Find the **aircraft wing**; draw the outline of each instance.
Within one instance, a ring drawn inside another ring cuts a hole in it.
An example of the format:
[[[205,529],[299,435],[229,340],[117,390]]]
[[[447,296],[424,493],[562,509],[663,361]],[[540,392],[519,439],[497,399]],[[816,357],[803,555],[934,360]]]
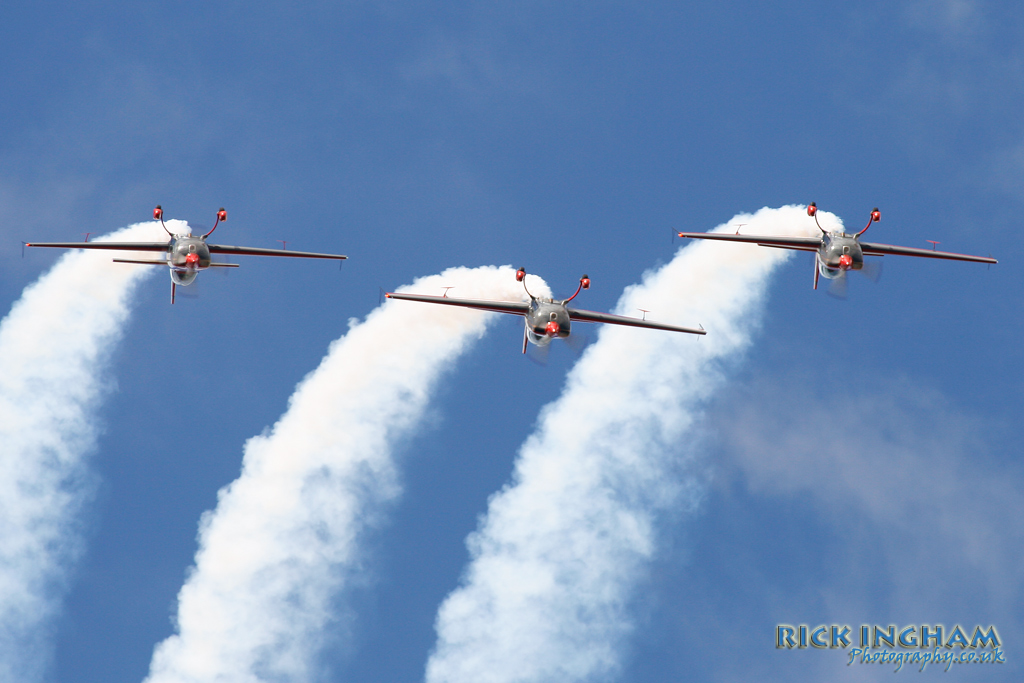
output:
[[[702,328],[689,328],[611,314],[573,309],[569,308],[567,311],[571,320],[586,322],[616,324],[620,325],[679,332],[701,335],[705,335],[706,331]]]
[[[764,236],[746,235],[723,233],[697,233],[679,232],[678,235],[684,238],[705,239],[749,243],[754,243],[760,246],[774,247],[810,251],[816,251],[821,245],[821,238]]]
[[[97,241],[93,242],[64,242],[38,243],[26,243],[26,246],[33,247],[45,247],[68,248],[119,250],[140,251],[151,251],[164,252],[168,251],[169,246],[169,242],[110,242]]]
[[[385,295],[387,298],[440,304],[470,308],[481,310],[522,315],[526,314],[529,309],[529,303],[523,302],[480,300],[461,299],[448,297],[387,292]]]
[[[248,247],[208,244],[211,254],[257,255],[262,256],[296,257],[307,258],[319,258],[341,260],[347,259],[347,256],[341,255],[299,251],[280,249],[271,249]]]
[[[992,264],[997,263],[996,259],[989,257],[983,257],[938,251],[930,249],[912,248],[881,244],[860,242],[864,255],[901,255],[944,259],[987,263]]]

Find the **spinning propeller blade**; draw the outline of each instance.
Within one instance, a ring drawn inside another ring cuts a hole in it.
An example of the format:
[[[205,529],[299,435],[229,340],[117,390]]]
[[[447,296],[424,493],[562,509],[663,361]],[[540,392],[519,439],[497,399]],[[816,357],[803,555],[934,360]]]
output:
[[[846,273],[829,281],[829,286],[826,292],[835,299],[847,300],[848,286],[848,277]]]
[[[881,276],[882,272],[883,262],[874,260],[869,261],[865,260],[862,268],[859,272],[872,282],[877,283]]]

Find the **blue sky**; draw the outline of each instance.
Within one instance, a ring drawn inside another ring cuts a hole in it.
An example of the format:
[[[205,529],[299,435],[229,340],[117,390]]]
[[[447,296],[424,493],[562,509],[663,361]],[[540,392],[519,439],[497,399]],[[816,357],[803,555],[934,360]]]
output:
[[[224,243],[347,253],[346,265],[249,260],[229,275],[203,274],[197,297],[169,306],[165,274],[142,283],[124,336],[106,370],[112,388],[96,416],[103,430],[90,460],[98,491],[83,513],[86,546],[48,640],[54,656],[46,681],[141,681],[155,645],[171,634],[175,599],[196,550],[196,522],[239,471],[244,442],[278,420],[297,382],[317,366],[331,342],[378,305],[379,292],[456,265],[523,264],[561,294],[585,271],[595,283],[582,305],[610,311],[625,287],[674,255],[669,228],[703,231],[758,208],[814,201],[859,230],[876,204],[883,218],[868,234],[876,241],[994,255],[997,267],[886,257],[880,283],[855,278],[845,302],[811,290],[811,262],[799,254],[774,274],[754,344],[729,367],[729,382],[706,403],[697,435],[706,492],[698,508],[660,518],[662,544],[630,612],[636,621],[617,680],[872,678],[891,672],[849,668],[837,653],[775,651],[775,623],[994,623],[1003,635],[1010,664],[948,675],[1017,681],[1022,630],[1019,420],[1023,401],[1018,224],[1024,198],[1022,16],[1013,2],[806,3],[560,3],[475,4],[367,3],[117,5],[112,3],[5,5],[0,11],[0,259],[0,297],[5,311],[58,255],[21,251],[20,240],[71,240],[145,220],[158,202],[169,216],[208,226],[221,205],[230,215],[216,235]],[[557,398],[575,355],[557,347],[544,368],[520,357],[518,324],[503,319],[442,380],[423,429],[403,443],[399,459],[404,490],[369,543],[365,586],[349,595],[352,619],[320,656],[324,680],[419,680],[432,646],[438,605],[457,585],[468,555],[463,541],[504,482],[542,407]]]

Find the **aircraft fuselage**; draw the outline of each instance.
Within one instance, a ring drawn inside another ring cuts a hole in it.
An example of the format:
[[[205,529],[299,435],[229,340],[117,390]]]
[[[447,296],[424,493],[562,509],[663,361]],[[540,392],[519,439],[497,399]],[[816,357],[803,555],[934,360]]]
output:
[[[542,346],[547,344],[555,337],[569,337],[571,328],[571,320],[565,304],[537,298],[533,298],[525,317],[525,321],[527,336],[530,342]]]
[[[168,248],[168,263],[172,280],[177,284],[186,285],[191,284],[196,278],[198,271],[209,267],[211,262],[210,249],[203,238],[189,235],[179,235],[174,237]]]
[[[862,270],[864,263],[863,251],[856,236],[837,232],[823,234],[821,244],[817,251],[817,259],[819,272],[824,278],[833,279],[841,276],[848,270]]]

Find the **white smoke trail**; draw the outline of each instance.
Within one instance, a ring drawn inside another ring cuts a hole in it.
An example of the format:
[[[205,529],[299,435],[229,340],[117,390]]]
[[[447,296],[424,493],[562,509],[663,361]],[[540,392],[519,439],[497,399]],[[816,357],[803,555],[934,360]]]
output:
[[[440,606],[436,626],[439,638],[425,670],[428,683],[478,683],[604,680],[618,671],[623,643],[632,630],[628,606],[657,548],[657,525],[669,513],[697,505],[702,491],[687,442],[704,400],[723,382],[728,363],[744,350],[757,327],[770,273],[792,253],[786,250],[705,241],[685,246],[666,266],[645,275],[642,284],[628,287],[618,306],[619,313],[635,315],[640,307],[651,310],[650,318],[687,325],[702,323],[709,332],[704,338],[607,326],[569,374],[562,396],[542,411],[537,430],[521,448],[511,483],[491,498],[486,518],[467,541],[472,558],[458,587]],[[740,222],[746,234],[818,234],[802,207],[791,206],[739,216],[716,230],[732,232]]]
[[[311,663],[320,647],[339,592],[359,577],[361,563],[360,540],[399,491],[393,448],[419,424],[439,375],[474,341],[497,314],[401,301],[388,301],[334,342],[320,366],[296,388],[287,411],[270,431],[247,442],[241,476],[219,492],[217,508],[201,519],[195,568],[178,595],[178,633],[157,646],[151,665],[149,683],[276,680],[301,681],[316,675]],[[519,300],[525,296],[510,267],[457,268],[422,279],[402,290],[438,294],[448,285],[461,297]],[[543,282],[534,277],[529,287],[547,291]]]
[[[51,661],[48,624],[58,610],[69,580],[69,569],[82,550],[77,514],[93,492],[85,458],[94,447],[98,431],[95,412],[110,383],[103,371],[128,318],[130,298],[140,280],[161,269],[113,263],[111,252],[67,252],[46,275],[27,288],[0,325],[0,565],[0,681],[28,681],[40,679]],[[137,224],[98,239],[155,241],[166,235],[157,223]]]

